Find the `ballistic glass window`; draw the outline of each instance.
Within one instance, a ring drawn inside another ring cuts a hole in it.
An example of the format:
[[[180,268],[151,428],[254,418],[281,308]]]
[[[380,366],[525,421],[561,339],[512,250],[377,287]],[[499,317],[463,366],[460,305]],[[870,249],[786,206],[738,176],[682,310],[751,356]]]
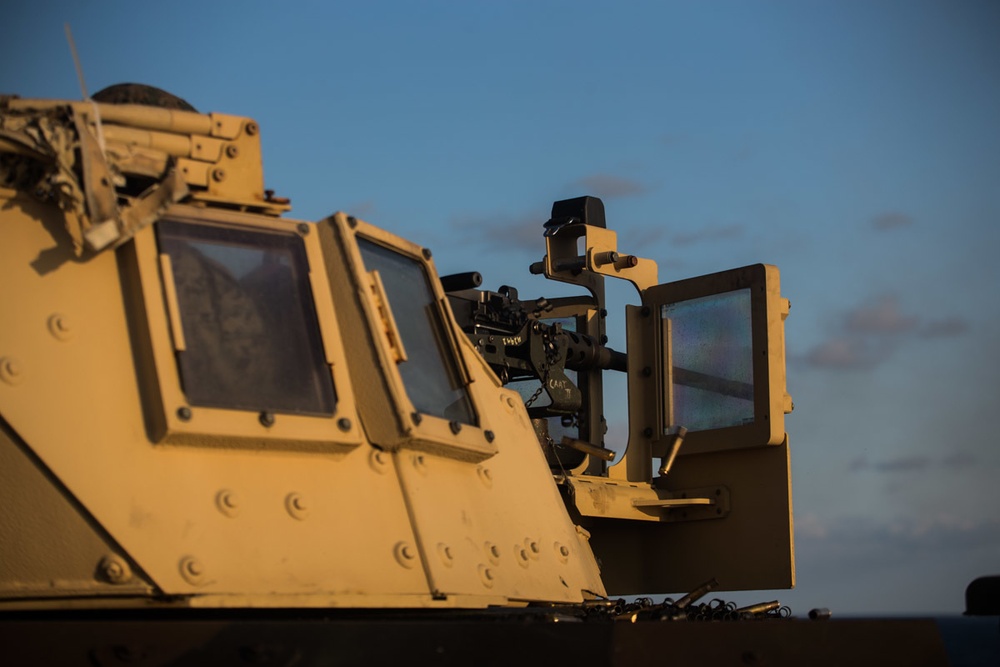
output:
[[[177,308],[183,331],[183,345],[175,344],[182,388],[190,404],[198,406],[312,415],[333,415],[337,397],[325,357],[308,274],[308,263],[301,239],[294,234],[185,223],[164,219],[156,225],[160,252],[168,256],[176,292]]]
[[[453,350],[443,342],[445,339],[441,312],[423,264],[417,260],[358,236],[358,245],[366,269],[378,271],[408,359],[398,364],[398,370],[415,409],[420,413],[472,425],[476,423],[469,396],[460,382]]]
[[[692,432],[750,424],[754,422],[754,376],[751,319],[751,289],[746,288],[661,306],[661,316],[665,335],[669,335],[673,367],[673,385],[671,389],[672,424],[683,426]]]

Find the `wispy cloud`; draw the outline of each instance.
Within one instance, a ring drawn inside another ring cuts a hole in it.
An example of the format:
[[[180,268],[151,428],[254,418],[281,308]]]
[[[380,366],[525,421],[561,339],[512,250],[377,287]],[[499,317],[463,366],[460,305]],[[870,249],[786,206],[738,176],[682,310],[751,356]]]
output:
[[[907,227],[915,223],[913,219],[905,213],[897,212],[884,212],[872,218],[870,222],[875,229],[881,231],[885,231]]]
[[[583,177],[569,184],[568,189],[582,190],[587,194],[605,199],[610,199],[641,195],[648,191],[648,187],[636,180],[605,173],[599,173]]]
[[[933,338],[940,337],[950,337],[963,334],[968,330],[969,326],[965,320],[959,317],[948,318],[930,321],[924,324],[919,333],[923,337]]]
[[[931,462],[927,457],[921,456],[909,456],[885,460],[874,463],[873,468],[879,472],[907,472],[922,471],[928,468]]]
[[[901,517],[885,521],[856,517],[825,520],[819,517],[810,517],[803,526],[796,520],[796,547],[807,552],[810,559],[822,558],[842,564],[857,563],[872,567],[905,561],[915,553],[959,551],[981,548],[1000,549],[1000,519],[981,520],[945,513],[914,517]]]
[[[900,307],[898,297],[891,295],[883,295],[862,304],[847,313],[846,320],[846,329],[850,332],[862,334],[898,334],[914,330],[917,326],[920,319],[915,316],[904,315]]]
[[[815,367],[833,369],[869,369],[877,365],[888,356],[889,351],[885,346],[881,346],[877,350],[875,345],[861,337],[855,336],[839,336],[825,341],[814,347],[805,355],[804,360],[807,364]]]
[[[510,248],[528,251],[541,256],[545,251],[543,223],[547,220],[547,216],[513,216],[501,213],[490,215],[460,215],[450,220],[450,225],[456,234],[471,241],[477,241],[486,245]]]
[[[840,322],[828,339],[817,344],[801,358],[805,363],[816,368],[847,370],[860,370],[871,369],[890,358],[893,352],[909,338],[936,338],[961,335],[969,328],[964,318],[950,317],[925,322],[918,316],[905,312],[897,295],[883,294],[866,300],[842,314]]]
[[[964,469],[974,466],[981,465],[979,458],[964,451],[958,451],[941,458],[937,458],[920,455],[901,456],[876,460],[871,460],[865,455],[858,456],[850,461],[848,465],[848,471],[852,473],[872,472],[893,474],[919,472],[935,469]]]
[[[950,454],[942,460],[942,465],[949,468],[968,468],[980,465],[980,460],[976,456],[964,451],[957,451]]]

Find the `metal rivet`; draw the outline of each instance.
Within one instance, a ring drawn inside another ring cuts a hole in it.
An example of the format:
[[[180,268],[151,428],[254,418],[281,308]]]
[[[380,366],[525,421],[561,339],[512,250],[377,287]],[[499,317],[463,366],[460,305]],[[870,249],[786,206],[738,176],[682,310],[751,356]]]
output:
[[[491,488],[493,484],[493,479],[491,471],[481,465],[477,467],[477,473],[479,477],[482,482],[487,488]]]
[[[647,438],[651,438],[653,435],[653,429],[649,427],[648,427],[643,430],[643,436]]]
[[[487,442],[491,443],[495,440],[495,436],[494,432],[490,430],[486,430],[484,433],[485,438]]]
[[[230,158],[234,158],[238,157],[239,153],[239,148],[233,144],[229,144],[226,148],[226,155]]]
[[[651,309],[647,306],[643,306],[640,311],[642,316],[645,317],[649,317],[651,313]]]
[[[369,464],[375,471],[381,474],[385,474],[387,471],[387,464],[388,466],[387,455],[383,451],[373,448],[369,456]]]
[[[188,407],[184,406],[177,409],[176,414],[179,419],[183,421],[189,421],[192,417],[192,410]]]
[[[483,585],[488,588],[492,588],[494,584],[494,574],[492,570],[484,564],[480,564],[478,569]]]
[[[394,556],[397,562],[402,566],[408,569],[410,569],[414,567],[416,563],[416,556],[414,548],[408,542],[398,542],[394,547]]]
[[[255,122],[251,121],[246,124],[245,130],[248,135],[253,136],[257,134],[259,130],[258,126]]]
[[[607,335],[601,335],[600,338],[600,342],[603,346],[604,345],[608,343],[609,339]]]
[[[308,504],[300,494],[296,492],[292,492],[287,495],[285,499],[285,507],[290,516],[298,520],[303,520],[308,516],[309,512]]]
[[[351,430],[352,424],[351,420],[347,418],[340,418],[337,423],[338,427],[341,430],[346,432]]]
[[[421,413],[417,412],[413,412],[411,415],[412,420],[415,425],[419,425],[422,421],[422,417]]]
[[[356,228],[358,224],[358,220],[353,216],[348,216],[347,219],[348,224],[352,229]]]
[[[262,411],[259,416],[259,422],[265,427],[269,428],[275,424],[275,418],[274,414],[268,411]]]
[[[197,585],[203,583],[205,571],[203,565],[195,557],[187,556],[180,560],[179,568],[181,576],[189,583]]]
[[[650,377],[652,374],[652,369],[650,366],[646,366],[642,369],[642,373],[643,377]]]
[[[228,489],[221,489],[216,496],[216,505],[220,512],[231,518],[236,517],[239,513],[239,497],[237,493]]]
[[[428,248],[424,248],[422,249],[422,253],[423,257],[427,260],[430,260],[432,257],[432,253],[430,249]]]
[[[447,567],[452,567],[454,559],[451,549],[446,543],[438,543],[437,548],[438,554],[443,564]]]
[[[453,420],[449,422],[449,427],[453,434],[457,434],[461,431],[462,427],[461,423],[457,421]]]
[[[124,584],[131,580],[132,574],[130,567],[126,562],[116,555],[111,554],[103,557],[99,563],[98,567],[99,577],[112,584]]]
[[[221,168],[214,168],[211,173],[212,179],[217,182],[221,182],[225,180],[226,176],[225,170]]]
[[[59,313],[54,313],[49,318],[47,323],[50,333],[57,339],[63,341],[71,339],[74,334],[68,318],[64,315]]]
[[[11,385],[15,385],[21,382],[24,377],[24,369],[20,361],[13,357],[4,357],[0,359],[0,379]]]

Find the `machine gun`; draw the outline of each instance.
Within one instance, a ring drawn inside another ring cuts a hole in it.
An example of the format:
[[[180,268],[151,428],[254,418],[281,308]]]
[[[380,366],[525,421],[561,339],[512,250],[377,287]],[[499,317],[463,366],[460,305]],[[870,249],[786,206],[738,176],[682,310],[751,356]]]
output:
[[[449,293],[449,298],[458,323],[504,384],[526,379],[540,381],[539,391],[532,396],[536,399],[544,392],[549,402],[540,406],[528,405],[530,416],[535,417],[574,415],[582,408],[582,397],[579,387],[566,375],[566,369],[576,371],[593,369],[627,371],[627,356],[605,346],[592,336],[565,328],[563,322],[548,323],[544,321],[546,314],[552,311],[553,305],[548,299],[520,300],[516,288],[504,285],[497,291],[463,290]]]
[[[580,297],[520,299],[516,288],[503,284],[497,291],[479,290],[482,278],[478,271],[444,276],[441,281],[458,324],[504,385],[509,385],[521,392],[541,444],[552,468],[578,465],[588,453],[603,462],[614,460],[615,453],[602,445],[606,426],[602,412],[601,370],[627,371],[627,356],[606,346],[603,321],[606,314],[603,283],[584,284],[592,294]],[[593,196],[554,202],[551,218],[544,225],[546,237],[570,237],[588,224],[605,227],[603,203]],[[584,274],[580,260],[571,260],[563,266],[578,276]],[[531,266],[532,273],[544,273],[544,261]],[[558,444],[552,435],[562,436]]]

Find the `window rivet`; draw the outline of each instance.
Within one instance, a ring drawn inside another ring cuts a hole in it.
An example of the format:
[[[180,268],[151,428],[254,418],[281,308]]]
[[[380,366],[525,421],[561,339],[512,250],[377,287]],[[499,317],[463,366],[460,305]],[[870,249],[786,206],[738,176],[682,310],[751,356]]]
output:
[[[431,250],[427,248],[423,248],[422,251],[423,256],[426,260],[430,260],[432,258],[432,254]]]
[[[353,216],[348,216],[347,219],[348,224],[352,229],[356,228],[358,224],[358,220]]]
[[[415,425],[419,425],[422,421],[422,417],[421,413],[417,412],[413,412],[411,415],[412,420]]]
[[[269,428],[275,424],[275,418],[274,414],[268,411],[262,411],[259,416],[259,422],[265,427]]]
[[[453,420],[449,422],[450,429],[454,434],[458,434],[461,430],[462,426],[458,421]]]
[[[484,433],[485,438],[487,442],[491,443],[495,440],[495,436],[494,432],[490,430],[486,430]]]
[[[176,412],[178,418],[183,421],[189,421],[192,416],[192,412],[189,407],[183,406],[185,407],[178,408]]]
[[[300,234],[304,235],[308,235],[310,228],[309,224],[303,222],[297,225],[297,230]]]
[[[343,431],[350,431],[352,424],[351,420],[345,417],[339,419],[337,423],[338,427]]]

